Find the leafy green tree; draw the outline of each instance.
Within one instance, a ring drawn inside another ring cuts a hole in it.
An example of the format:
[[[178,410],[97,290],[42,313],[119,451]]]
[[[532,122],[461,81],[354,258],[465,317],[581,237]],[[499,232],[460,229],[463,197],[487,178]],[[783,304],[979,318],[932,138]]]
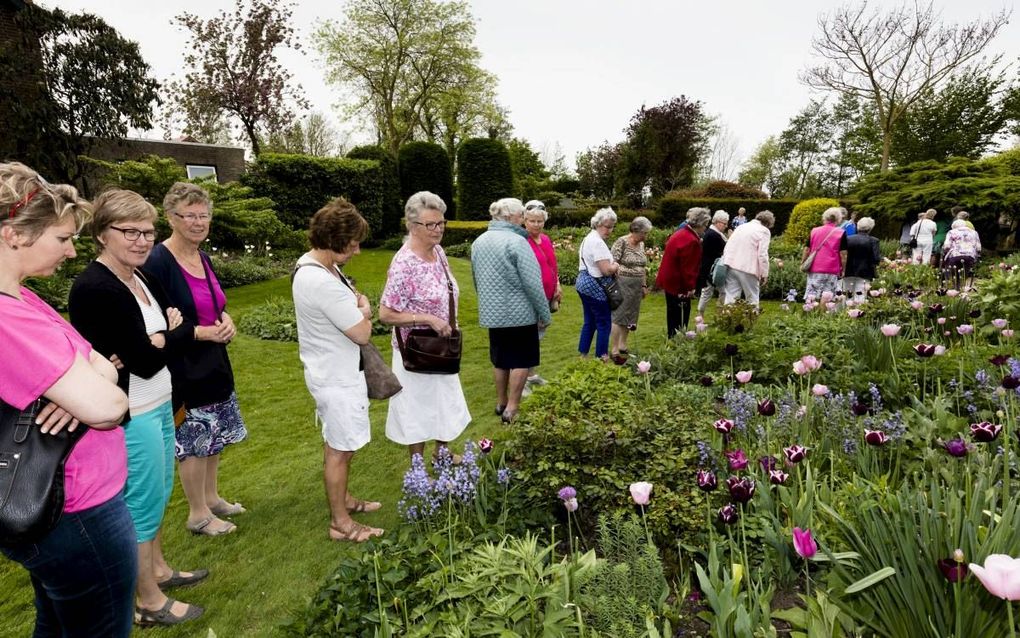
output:
[[[746,187],[768,191],[771,197],[782,197],[782,163],[778,139],[774,136],[768,136],[744,163],[737,180],[739,184]]]
[[[525,201],[534,198],[543,186],[550,174],[542,162],[538,153],[533,150],[529,142],[522,138],[513,138],[506,145],[513,173],[513,195]]]
[[[281,131],[271,133],[263,145],[265,150],[269,152],[303,154],[321,157],[334,157],[342,155],[344,151],[344,142],[337,130],[321,112],[313,112]]]
[[[292,74],[283,67],[276,56],[280,48],[300,49],[291,21],[292,6],[283,0],[238,0],[233,12],[221,11],[217,16],[207,20],[190,13],[183,13],[175,18],[176,23],[191,33],[183,60],[189,69],[182,81],[174,80],[169,87],[174,107],[183,119],[183,128],[195,131],[221,131],[220,117],[226,116],[238,121],[254,155],[260,154],[263,135],[285,131],[296,118],[292,107],[309,108],[300,86],[291,82]]]
[[[7,115],[3,135],[14,141],[11,158],[22,160],[55,179],[77,181],[85,167],[79,157],[88,153],[92,144],[91,136],[98,138],[117,138],[126,136],[130,127],[147,129],[152,127],[152,105],[158,101],[158,83],[150,76],[150,67],[142,57],[137,43],[127,40],[100,18],[90,14],[70,14],[57,9],[52,11],[30,4],[16,15],[26,38],[0,49],[0,74],[5,78],[37,78],[30,95],[20,94],[22,84],[0,82],[0,100]]]
[[[576,156],[576,164],[580,191],[586,194],[597,198],[610,199],[616,196],[616,189],[617,175],[622,161],[623,143],[614,144],[604,141],[600,146],[589,148]]]
[[[881,135],[879,131],[873,109],[870,104],[851,94],[842,94],[832,108],[830,117],[833,135],[830,151],[830,157],[825,180],[832,195],[840,196],[846,194],[856,183],[867,174],[878,170],[881,145]]]
[[[791,119],[788,126],[779,136],[779,151],[784,167],[779,195],[786,197],[803,198],[826,194],[826,186],[822,181],[822,169],[827,164],[831,141],[833,134],[828,109],[823,101],[812,100],[807,107]]]
[[[841,94],[852,94],[873,104],[882,138],[880,170],[888,170],[892,154],[894,132],[898,123],[910,108],[929,91],[942,86],[954,72],[970,63],[983,70],[997,66],[999,56],[975,61],[1008,21],[1009,13],[1003,10],[989,18],[957,25],[946,25],[939,21],[939,14],[932,2],[905,4],[886,10],[861,0],[855,4],[847,4],[818,19],[820,33],[812,40],[812,49],[820,62],[801,73],[801,80],[812,87]]]

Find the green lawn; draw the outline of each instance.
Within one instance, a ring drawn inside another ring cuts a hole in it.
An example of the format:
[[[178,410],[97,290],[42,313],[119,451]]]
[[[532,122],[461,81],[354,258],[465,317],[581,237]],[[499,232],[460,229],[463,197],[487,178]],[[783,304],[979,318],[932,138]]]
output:
[[[207,567],[213,573],[205,584],[175,592],[181,599],[207,607],[204,618],[183,628],[158,630],[160,637],[203,636],[209,627],[221,637],[274,635],[279,624],[308,601],[343,552],[359,551],[357,546],[327,540],[328,513],[322,483],[322,441],[313,419],[313,403],[305,388],[296,344],[261,341],[241,335],[230,347],[241,405],[250,434],[249,440],[226,451],[221,470],[221,492],[226,498],[242,501],[250,512],[235,518],[239,532],[220,538],[193,537],[184,530],[186,506],[178,483],[165,520],[164,543],[170,563],[180,569]],[[493,413],[494,397],[485,331],[477,325],[477,305],[467,260],[451,260],[453,271],[461,285],[461,322],[466,339],[461,378],[473,419],[464,436],[476,439],[485,436],[500,440],[504,427]],[[350,487],[357,496],[383,501],[383,511],[359,517],[369,524],[390,528],[400,524],[396,508],[404,470],[408,464],[405,447],[389,442],[384,435],[386,402],[372,402],[373,441],[355,456]],[[30,635],[34,614],[31,591],[26,572],[9,561],[0,559],[0,636]],[[541,374],[549,379],[577,356],[576,347],[581,321],[580,301],[570,289],[543,342]],[[630,347],[633,354],[658,346],[666,336],[663,297],[658,295],[645,299],[640,330],[632,335]],[[289,279],[279,279],[228,291],[229,309],[236,318],[269,296],[289,296]],[[348,269],[364,290],[381,290],[392,252],[369,250],[354,258]],[[375,341],[388,359],[390,350],[388,337],[379,336]]]

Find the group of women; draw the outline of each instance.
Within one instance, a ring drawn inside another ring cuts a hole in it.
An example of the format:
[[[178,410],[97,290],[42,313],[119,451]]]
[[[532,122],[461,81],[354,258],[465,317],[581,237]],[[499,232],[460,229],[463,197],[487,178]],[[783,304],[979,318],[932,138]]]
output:
[[[169,598],[164,590],[197,583],[207,577],[208,570],[177,571],[167,563],[159,535],[173,483],[175,457],[179,462],[182,483],[189,505],[188,529],[203,536],[234,532],[234,524],[221,518],[243,513],[244,507],[221,498],[218,488],[219,453],[228,445],[246,438],[225,346],[236,331],[225,309],[225,298],[207,257],[198,249],[209,233],[212,205],[207,194],[194,184],[175,183],[163,202],[173,234],[154,249],[156,209],[133,191],[109,190],[90,204],[71,186],[50,184],[21,163],[0,163],[0,340],[6,361],[0,373],[0,400],[22,411],[42,397],[49,402],[36,419],[43,434],[86,427],[64,466],[64,511],[53,530],[31,542],[4,545],[0,551],[27,569],[36,595],[36,635],[87,636],[128,636],[132,625],[172,625],[199,617],[204,609]],[[74,239],[87,224],[99,255],[74,282],[69,301],[70,324],[21,283],[26,277],[46,277],[75,254]]]

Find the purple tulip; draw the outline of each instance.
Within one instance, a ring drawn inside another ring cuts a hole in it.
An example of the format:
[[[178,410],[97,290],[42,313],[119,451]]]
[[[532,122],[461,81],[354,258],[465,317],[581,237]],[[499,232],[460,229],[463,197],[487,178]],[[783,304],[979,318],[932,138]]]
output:
[[[739,503],[746,503],[752,498],[756,487],[755,480],[748,478],[741,478],[732,476],[727,479],[726,484],[731,497],[735,501]]]
[[[731,432],[734,426],[734,422],[725,418],[721,418],[713,423],[713,427],[718,431],[723,434],[727,434]]]
[[[736,356],[740,350],[736,344],[725,344],[724,348],[724,352],[727,356],[732,357]]]
[[[1004,426],[985,421],[978,423],[972,423],[970,426],[971,437],[977,442],[985,443],[990,442],[996,439]]]
[[[705,375],[700,378],[700,382],[702,386],[709,387],[713,385],[714,381],[711,376]]]
[[[1007,375],[1002,379],[1001,383],[1002,387],[1008,390],[1017,389],[1015,388],[1020,387],[1020,377],[1015,376],[1011,375]]]
[[[918,356],[922,358],[929,358],[933,356],[935,352],[935,344],[930,344],[920,343],[913,346],[913,349]]]
[[[960,582],[965,579],[969,572],[967,565],[950,558],[937,561],[937,565],[940,571],[947,581],[951,583]]]
[[[737,471],[745,469],[749,462],[748,458],[743,450],[738,449],[730,452],[725,452],[730,469]]]
[[[990,363],[999,367],[1004,365],[1009,361],[1009,356],[1004,354],[999,354],[990,358]]]
[[[1008,324],[1007,320],[1002,318],[996,318],[991,321],[991,323],[995,328],[1000,330],[1006,327]]]
[[[974,330],[973,326],[970,324],[962,324],[956,327],[956,331],[962,336],[972,334]]]
[[[806,458],[807,448],[799,445],[794,445],[783,449],[787,462],[794,464],[798,463]]]
[[[873,430],[865,430],[865,442],[870,445],[875,446],[883,446],[888,442],[889,438],[884,432]]]
[[[779,469],[769,470],[769,480],[771,484],[777,485],[784,484],[789,477],[789,474]]]
[[[727,525],[732,525],[739,519],[739,513],[736,507],[732,504],[728,504],[719,509],[718,513],[718,517],[721,522]]]
[[[766,398],[758,402],[757,410],[760,415],[765,416],[773,416],[776,412],[776,404],[770,399]]]
[[[480,450],[483,454],[487,454],[491,452],[494,447],[494,443],[491,439],[483,438],[478,441],[478,445]]]
[[[965,441],[961,438],[957,438],[944,442],[943,446],[947,453],[954,457],[965,457],[968,453],[968,447]]]
[[[716,489],[718,485],[717,478],[713,472],[704,470],[698,470],[697,477],[697,484],[700,489],[706,492],[712,491]]]
[[[760,457],[759,462],[764,472],[769,472],[777,468],[777,460],[772,455]]]

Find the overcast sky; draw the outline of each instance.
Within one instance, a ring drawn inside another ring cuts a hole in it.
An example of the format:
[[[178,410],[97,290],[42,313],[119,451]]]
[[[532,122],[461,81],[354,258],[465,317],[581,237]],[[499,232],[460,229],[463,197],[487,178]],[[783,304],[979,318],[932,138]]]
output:
[[[469,3],[477,22],[476,44],[482,54],[481,65],[499,78],[498,98],[509,110],[515,134],[528,139],[539,153],[558,144],[572,167],[575,154],[603,141],[620,142],[629,119],[642,104],[651,106],[682,94],[702,102],[706,110],[729,128],[739,145],[739,157],[746,157],[766,136],[780,132],[814,94],[797,80],[798,72],[811,62],[810,40],[818,31],[818,15],[843,4],[834,0],[507,0],[474,0]],[[174,16],[186,11],[207,18],[234,6],[233,0],[36,0],[42,6],[97,13],[125,37],[139,42],[143,55],[159,81],[182,72],[181,59],[187,36],[170,23]],[[343,122],[332,108],[342,93],[324,82],[322,65],[309,40],[318,20],[343,19],[343,0],[299,0],[294,15],[294,25],[306,47],[303,53],[280,56],[304,89],[314,109],[326,112],[359,143],[373,140],[372,132],[355,122]],[[935,0],[946,22],[967,21],[1015,6],[1013,0]],[[993,43],[990,51],[1014,61],[1020,56],[1020,16],[1015,15]],[[897,6],[894,2],[872,0],[877,6]]]

